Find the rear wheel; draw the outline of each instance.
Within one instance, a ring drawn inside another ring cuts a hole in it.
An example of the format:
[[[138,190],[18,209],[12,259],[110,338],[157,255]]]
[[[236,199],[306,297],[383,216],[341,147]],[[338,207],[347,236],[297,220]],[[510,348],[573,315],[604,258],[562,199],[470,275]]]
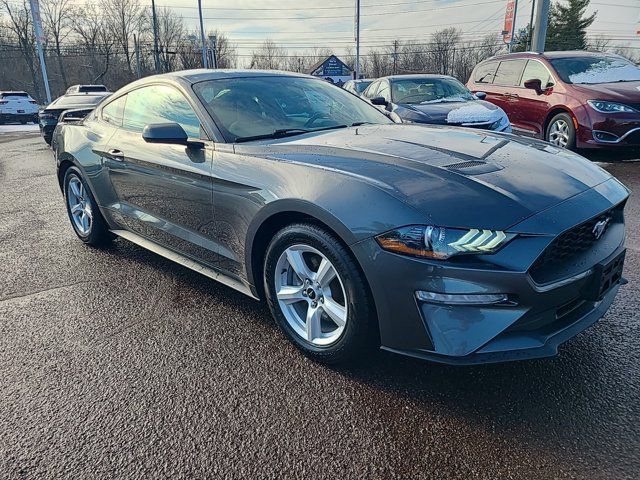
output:
[[[547,128],[546,136],[546,140],[554,145],[562,148],[575,149],[576,132],[573,120],[569,114],[565,113],[560,113],[552,118]]]
[[[78,237],[85,243],[94,246],[105,244],[112,238],[105,221],[101,214],[96,202],[82,177],[81,172],[75,167],[71,167],[65,172],[64,185],[65,202],[69,218],[73,228]]]
[[[267,250],[264,272],[265,291],[270,309],[279,326],[292,342],[312,359],[325,363],[338,363],[352,359],[364,350],[371,342],[372,311],[367,288],[362,274],[347,250],[332,234],[314,225],[296,224],[285,228],[276,234]]]

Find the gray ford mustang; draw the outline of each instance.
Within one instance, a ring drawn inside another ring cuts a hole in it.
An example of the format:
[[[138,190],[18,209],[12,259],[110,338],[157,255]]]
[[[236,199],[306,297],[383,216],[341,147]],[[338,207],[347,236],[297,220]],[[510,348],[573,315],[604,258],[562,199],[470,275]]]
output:
[[[118,235],[256,298],[265,298],[280,328],[298,348],[314,359],[329,363],[350,359],[376,344],[387,350],[440,362],[467,364],[552,356],[559,345],[597,321],[610,306],[621,284],[625,249],[623,210],[629,192],[609,174],[575,154],[535,140],[466,128],[395,124],[369,103],[319,79],[283,72],[194,70],[146,78],[122,88],[81,122],[62,125],[56,148],[57,172],[71,224],[82,242],[98,246]]]

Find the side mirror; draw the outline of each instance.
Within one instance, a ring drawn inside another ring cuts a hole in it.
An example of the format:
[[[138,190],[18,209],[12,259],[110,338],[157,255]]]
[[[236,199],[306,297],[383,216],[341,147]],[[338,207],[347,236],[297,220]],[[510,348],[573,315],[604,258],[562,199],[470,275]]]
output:
[[[475,95],[479,100],[485,100],[487,96],[488,95],[484,92],[476,92]]]
[[[534,90],[539,95],[540,95],[545,92],[542,88],[541,80],[539,79],[529,79],[524,82],[524,86],[525,88]]]
[[[370,100],[373,105],[382,106],[386,106],[388,102],[383,98],[385,97],[375,97]]]
[[[176,123],[160,123],[158,124],[150,124],[145,126],[142,133],[142,136],[145,141],[151,143],[161,143],[172,144],[187,145],[188,137],[182,126]]]

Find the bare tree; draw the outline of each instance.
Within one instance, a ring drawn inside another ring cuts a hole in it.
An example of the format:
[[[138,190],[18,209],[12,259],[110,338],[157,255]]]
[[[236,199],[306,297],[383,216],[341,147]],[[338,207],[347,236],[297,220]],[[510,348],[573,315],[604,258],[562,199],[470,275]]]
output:
[[[134,54],[131,50],[130,46],[133,42],[133,34],[142,32],[145,21],[144,8],[138,0],[105,0],[102,6],[101,16],[107,19],[108,24],[116,42],[122,51],[127,66],[129,77],[132,78],[132,59]]]
[[[161,71],[166,72],[176,70],[179,61],[178,48],[181,39],[184,37],[185,29],[183,17],[174,13],[171,9],[165,7],[158,10],[158,43]]]
[[[61,46],[68,36],[71,31],[71,22],[74,10],[70,0],[45,0],[40,2],[43,22],[43,26],[48,38],[53,39],[53,45],[56,55],[59,72],[62,80],[62,90],[66,89],[68,83],[62,57]]]
[[[109,70],[110,65],[110,61],[115,50],[115,41],[111,33],[110,26],[98,7],[94,4],[88,4],[78,11],[72,24],[72,28],[79,38],[79,45],[91,62],[90,66],[93,72],[91,80],[97,82],[102,80]]]
[[[29,71],[31,75],[35,96],[41,103],[43,99],[40,92],[40,87],[38,79],[37,67],[35,61],[35,48],[31,17],[31,13],[26,0],[22,0],[22,2],[17,4],[8,0],[1,0],[0,6],[4,7],[8,15],[9,20],[7,26],[14,36]]]
[[[218,68],[235,68],[237,64],[237,51],[235,46],[231,43],[226,35],[222,32],[217,31],[209,32],[209,36],[215,35],[216,39],[216,45],[215,45],[217,65]]]
[[[262,43],[259,49],[252,52],[252,56],[249,68],[262,69],[279,69],[283,68],[284,50],[278,46],[272,40],[268,39]]]

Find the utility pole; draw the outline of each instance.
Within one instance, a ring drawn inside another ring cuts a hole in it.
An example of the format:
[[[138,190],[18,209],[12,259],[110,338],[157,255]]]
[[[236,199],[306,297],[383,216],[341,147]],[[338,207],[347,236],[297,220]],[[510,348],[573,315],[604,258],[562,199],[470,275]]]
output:
[[[360,0],[356,0],[355,13],[355,35],[356,49],[354,71],[355,75],[355,79],[360,79]]]
[[[217,61],[217,36],[215,35],[210,35],[209,38],[210,46],[212,54],[211,55],[211,65],[213,69],[218,68]]]
[[[153,24],[154,46],[154,56],[155,72],[159,74],[160,61],[159,57],[158,38],[158,29],[156,11],[155,4],[155,0],[152,0],[152,20]]]
[[[134,39],[135,53],[137,72],[137,79],[141,78],[141,67],[140,58],[139,43],[136,35],[135,34],[133,35]]]
[[[199,16],[200,28],[202,48],[202,56],[203,68],[208,68],[207,53],[207,45],[205,40],[205,36],[202,11],[201,0],[198,0],[198,6]]]
[[[397,73],[397,61],[398,51],[397,53],[398,47],[398,41],[394,39],[393,46],[393,50],[394,48],[393,55],[393,74],[396,75]]]
[[[529,31],[526,48],[528,52],[529,51],[531,50],[532,42],[533,27],[535,8],[536,4],[536,0],[532,0],[531,11],[529,27]]]
[[[49,83],[42,44],[45,40],[42,28],[39,6],[39,0],[30,0],[30,4],[34,29],[37,50],[40,62],[45,90],[47,98],[47,103],[51,103],[51,95]]]
[[[545,46],[549,12],[550,4],[550,0],[538,0],[536,8],[536,22],[534,27],[532,45],[532,50],[540,53],[544,52]]]

